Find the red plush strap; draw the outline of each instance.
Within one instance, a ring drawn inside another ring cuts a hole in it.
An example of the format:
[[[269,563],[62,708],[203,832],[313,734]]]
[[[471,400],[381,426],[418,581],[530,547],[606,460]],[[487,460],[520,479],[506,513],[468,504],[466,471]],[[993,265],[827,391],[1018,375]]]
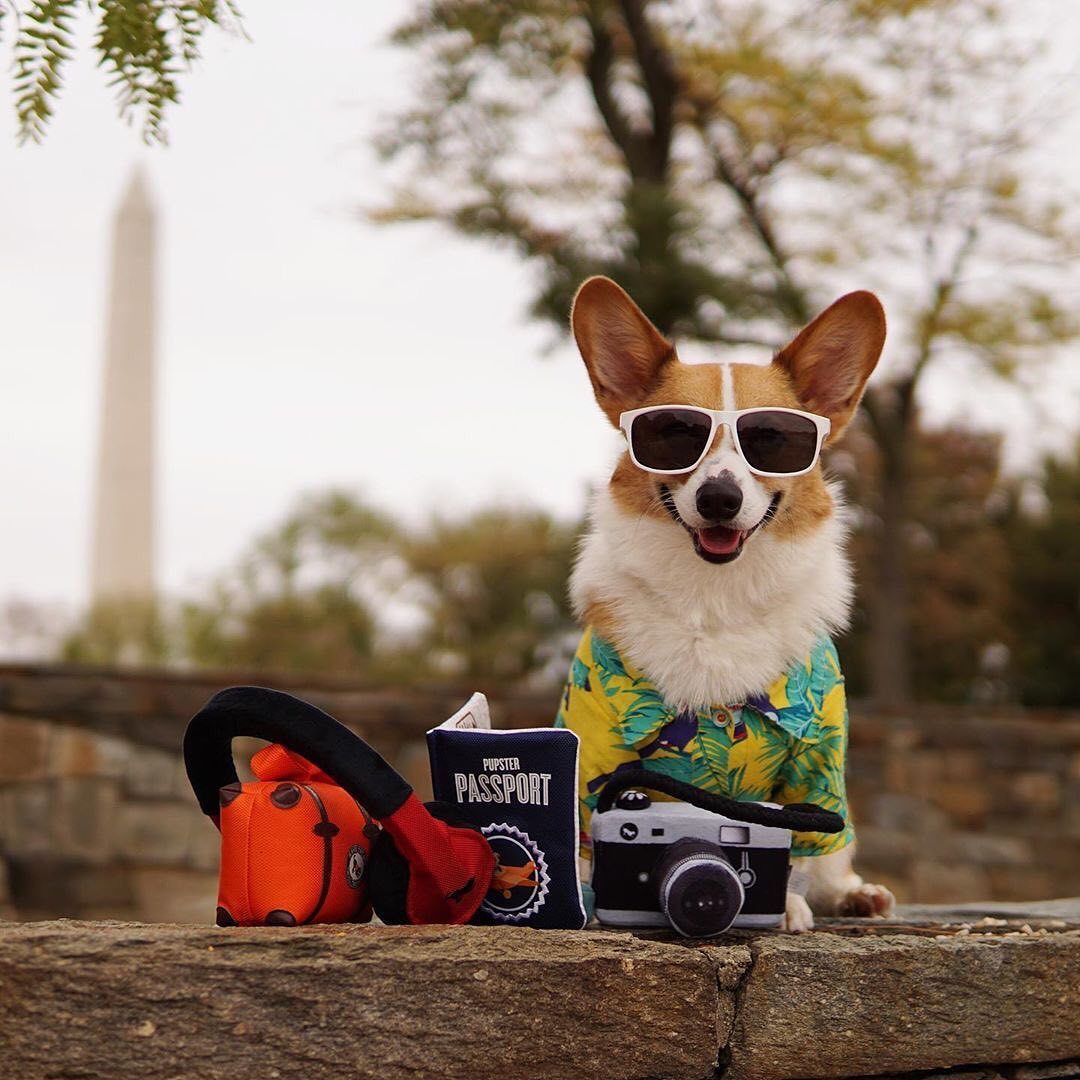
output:
[[[432,816],[415,795],[411,795],[400,808],[381,822],[410,868],[406,905],[408,920],[414,924],[462,924],[468,922],[479,907],[489,889],[495,866],[495,857],[486,839],[477,830],[454,827]]]
[[[262,749],[252,756],[250,764],[252,771],[260,781],[281,780],[294,780],[300,783],[319,783],[336,784],[335,780],[299,754],[286,748],[283,744],[274,743]]]

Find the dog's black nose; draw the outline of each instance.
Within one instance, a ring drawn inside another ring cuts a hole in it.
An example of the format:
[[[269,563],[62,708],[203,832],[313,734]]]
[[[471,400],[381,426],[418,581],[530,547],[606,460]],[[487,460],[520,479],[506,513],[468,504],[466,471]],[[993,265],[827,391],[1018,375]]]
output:
[[[734,480],[724,476],[708,480],[699,488],[696,497],[696,506],[698,511],[706,520],[715,522],[733,518],[741,508],[743,498],[742,491]]]

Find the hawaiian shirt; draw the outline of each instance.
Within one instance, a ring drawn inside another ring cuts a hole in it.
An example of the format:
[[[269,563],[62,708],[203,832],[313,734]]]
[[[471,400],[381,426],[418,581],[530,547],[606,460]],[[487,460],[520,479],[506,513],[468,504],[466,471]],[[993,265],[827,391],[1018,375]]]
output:
[[[587,628],[574,658],[555,725],[575,731],[580,739],[579,789],[582,857],[590,858],[589,822],[604,784],[621,769],[642,767],[664,773],[704,790],[744,800],[763,800],[781,803],[813,803],[844,816],[846,828],[839,834],[794,833],[792,856],[822,855],[844,847],[855,838],[848,812],[844,776],[847,739],[847,713],[844,684],[835,647],[827,637],[820,640],[805,660],[794,665],[762,693],[750,696],[743,702],[680,712],[666,702],[652,682],[591,628]]]

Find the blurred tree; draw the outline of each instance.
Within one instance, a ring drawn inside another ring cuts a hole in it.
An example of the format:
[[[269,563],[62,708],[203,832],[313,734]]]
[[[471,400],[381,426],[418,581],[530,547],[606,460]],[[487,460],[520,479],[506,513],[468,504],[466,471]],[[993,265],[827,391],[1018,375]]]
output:
[[[0,654],[9,658],[33,660],[49,655],[56,650],[58,642],[63,639],[69,620],[63,605],[55,602],[37,602],[12,597],[0,602]]]
[[[432,221],[509,247],[538,271],[532,313],[565,329],[573,289],[588,273],[607,273],[627,288],[664,332],[732,345],[778,346],[843,287],[882,283],[893,326],[885,364],[865,403],[879,453],[873,527],[879,532],[869,661],[875,698],[902,702],[911,692],[909,631],[910,489],[917,398],[928,371],[946,364],[974,379],[997,378],[1021,384],[1030,364],[1079,332],[1053,288],[1068,285],[1063,274],[1046,273],[1072,253],[1071,240],[1045,171],[1027,168],[1026,151],[1038,126],[1016,74],[1036,51],[990,0],[840,0],[769,5],[733,0],[700,6],[684,0],[430,0],[398,28],[392,40],[418,57],[412,102],[390,120],[378,141],[393,189],[391,202],[373,215],[383,222]]]
[[[86,14],[96,19],[94,47],[99,63],[110,77],[109,84],[116,87],[120,115],[129,121],[141,114],[145,142],[165,142],[164,115],[167,106],[179,100],[179,78],[198,58],[200,41],[208,24],[240,29],[240,14],[232,0],[32,0],[0,0],[0,35],[10,30],[14,35],[14,78],[19,140],[40,142],[62,86],[64,66],[74,53],[75,21]]]
[[[1016,629],[1013,669],[1022,702],[1035,706],[1080,706],[1080,484],[1080,443],[1071,458],[1045,460],[1040,490],[1020,487],[1014,494],[1006,529],[1012,567],[1010,616]]]
[[[208,667],[360,675],[389,679],[410,679],[456,675],[507,681],[528,677],[562,680],[576,639],[565,590],[578,528],[557,523],[540,510],[485,509],[455,521],[437,520],[407,531],[347,493],[334,491],[305,498],[286,520],[257,541],[236,569],[220,578],[207,597],[187,601],[176,609],[95,610],[65,644],[62,656],[76,662],[170,663]]]
[[[910,541],[912,579],[907,617],[914,630],[911,644],[913,689],[918,699],[961,702],[985,696],[986,667],[1005,649],[1011,651],[1016,634],[1010,618],[1010,552],[1002,527],[1009,496],[1000,481],[1001,436],[955,426],[917,431],[911,446],[912,467],[908,529]],[[842,479],[852,505],[853,531],[851,549],[859,582],[852,631],[840,642],[846,676],[852,695],[865,694],[870,686],[866,637],[879,586],[872,571],[878,559],[881,537],[871,510],[880,453],[863,420],[843,447],[833,453],[831,466]],[[992,696],[1001,700],[1003,688]]]
[[[345,492],[331,492],[307,498],[214,587],[209,596],[171,610],[144,604],[98,607],[65,643],[63,658],[80,663],[164,664],[328,673],[398,680],[455,676],[502,681],[561,681],[577,637],[565,595],[578,528],[530,510],[486,509],[457,520],[436,520],[407,532]],[[1001,437],[954,426],[919,432],[913,443],[910,527],[913,575],[910,602],[916,694],[923,700],[956,701],[1021,698],[1025,704],[1066,706],[1080,703],[1074,672],[1080,669],[1080,563],[1080,460],[1046,462],[1042,484],[999,479]],[[880,535],[868,505],[879,453],[864,417],[841,448],[831,452],[830,469],[845,484],[852,516],[852,552],[860,585],[852,630],[839,642],[851,694],[860,696],[869,688],[867,637]],[[409,631],[389,626],[385,613],[390,605],[411,610]]]
[[[174,609],[155,604],[115,603],[95,607],[62,645],[61,656],[73,662],[91,663],[172,664],[288,671],[351,673],[369,661],[374,650],[376,631],[375,604],[392,586],[401,559],[394,554],[401,537],[395,526],[384,516],[342,492],[332,491],[306,498],[282,524],[255,542],[236,570],[221,577],[205,599],[187,601]]]
[[[67,662],[87,665],[162,666],[171,660],[167,621],[157,600],[110,600],[92,606],[79,626],[64,637],[60,649],[60,658]]]
[[[237,667],[262,670],[353,673],[369,661],[374,650],[376,630],[375,600],[392,575],[396,546],[402,537],[389,518],[363,505],[346,492],[332,491],[304,499],[286,521],[259,540],[236,572],[218,583],[208,601],[185,603],[180,616],[180,649],[187,660],[200,666]]]
[[[578,528],[559,524],[542,511],[484,510],[459,521],[435,521],[428,527],[411,533],[401,550],[410,572],[421,581],[420,604],[427,618],[420,645],[427,669],[439,672],[509,680],[518,679],[552,663],[559,665],[558,679],[562,679],[570,657],[559,652],[559,639],[575,629],[568,606],[567,585]]]

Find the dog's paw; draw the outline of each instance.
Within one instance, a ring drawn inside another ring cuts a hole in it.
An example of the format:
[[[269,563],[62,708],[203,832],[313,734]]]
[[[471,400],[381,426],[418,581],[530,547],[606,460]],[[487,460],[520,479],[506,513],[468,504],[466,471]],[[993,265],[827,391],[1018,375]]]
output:
[[[887,917],[893,913],[895,906],[895,898],[889,889],[880,885],[864,883],[841,898],[836,907],[837,915],[860,917]]]
[[[814,917],[806,900],[798,894],[790,891],[786,893],[785,914],[780,928],[789,932],[802,932],[812,929],[814,925]]]

